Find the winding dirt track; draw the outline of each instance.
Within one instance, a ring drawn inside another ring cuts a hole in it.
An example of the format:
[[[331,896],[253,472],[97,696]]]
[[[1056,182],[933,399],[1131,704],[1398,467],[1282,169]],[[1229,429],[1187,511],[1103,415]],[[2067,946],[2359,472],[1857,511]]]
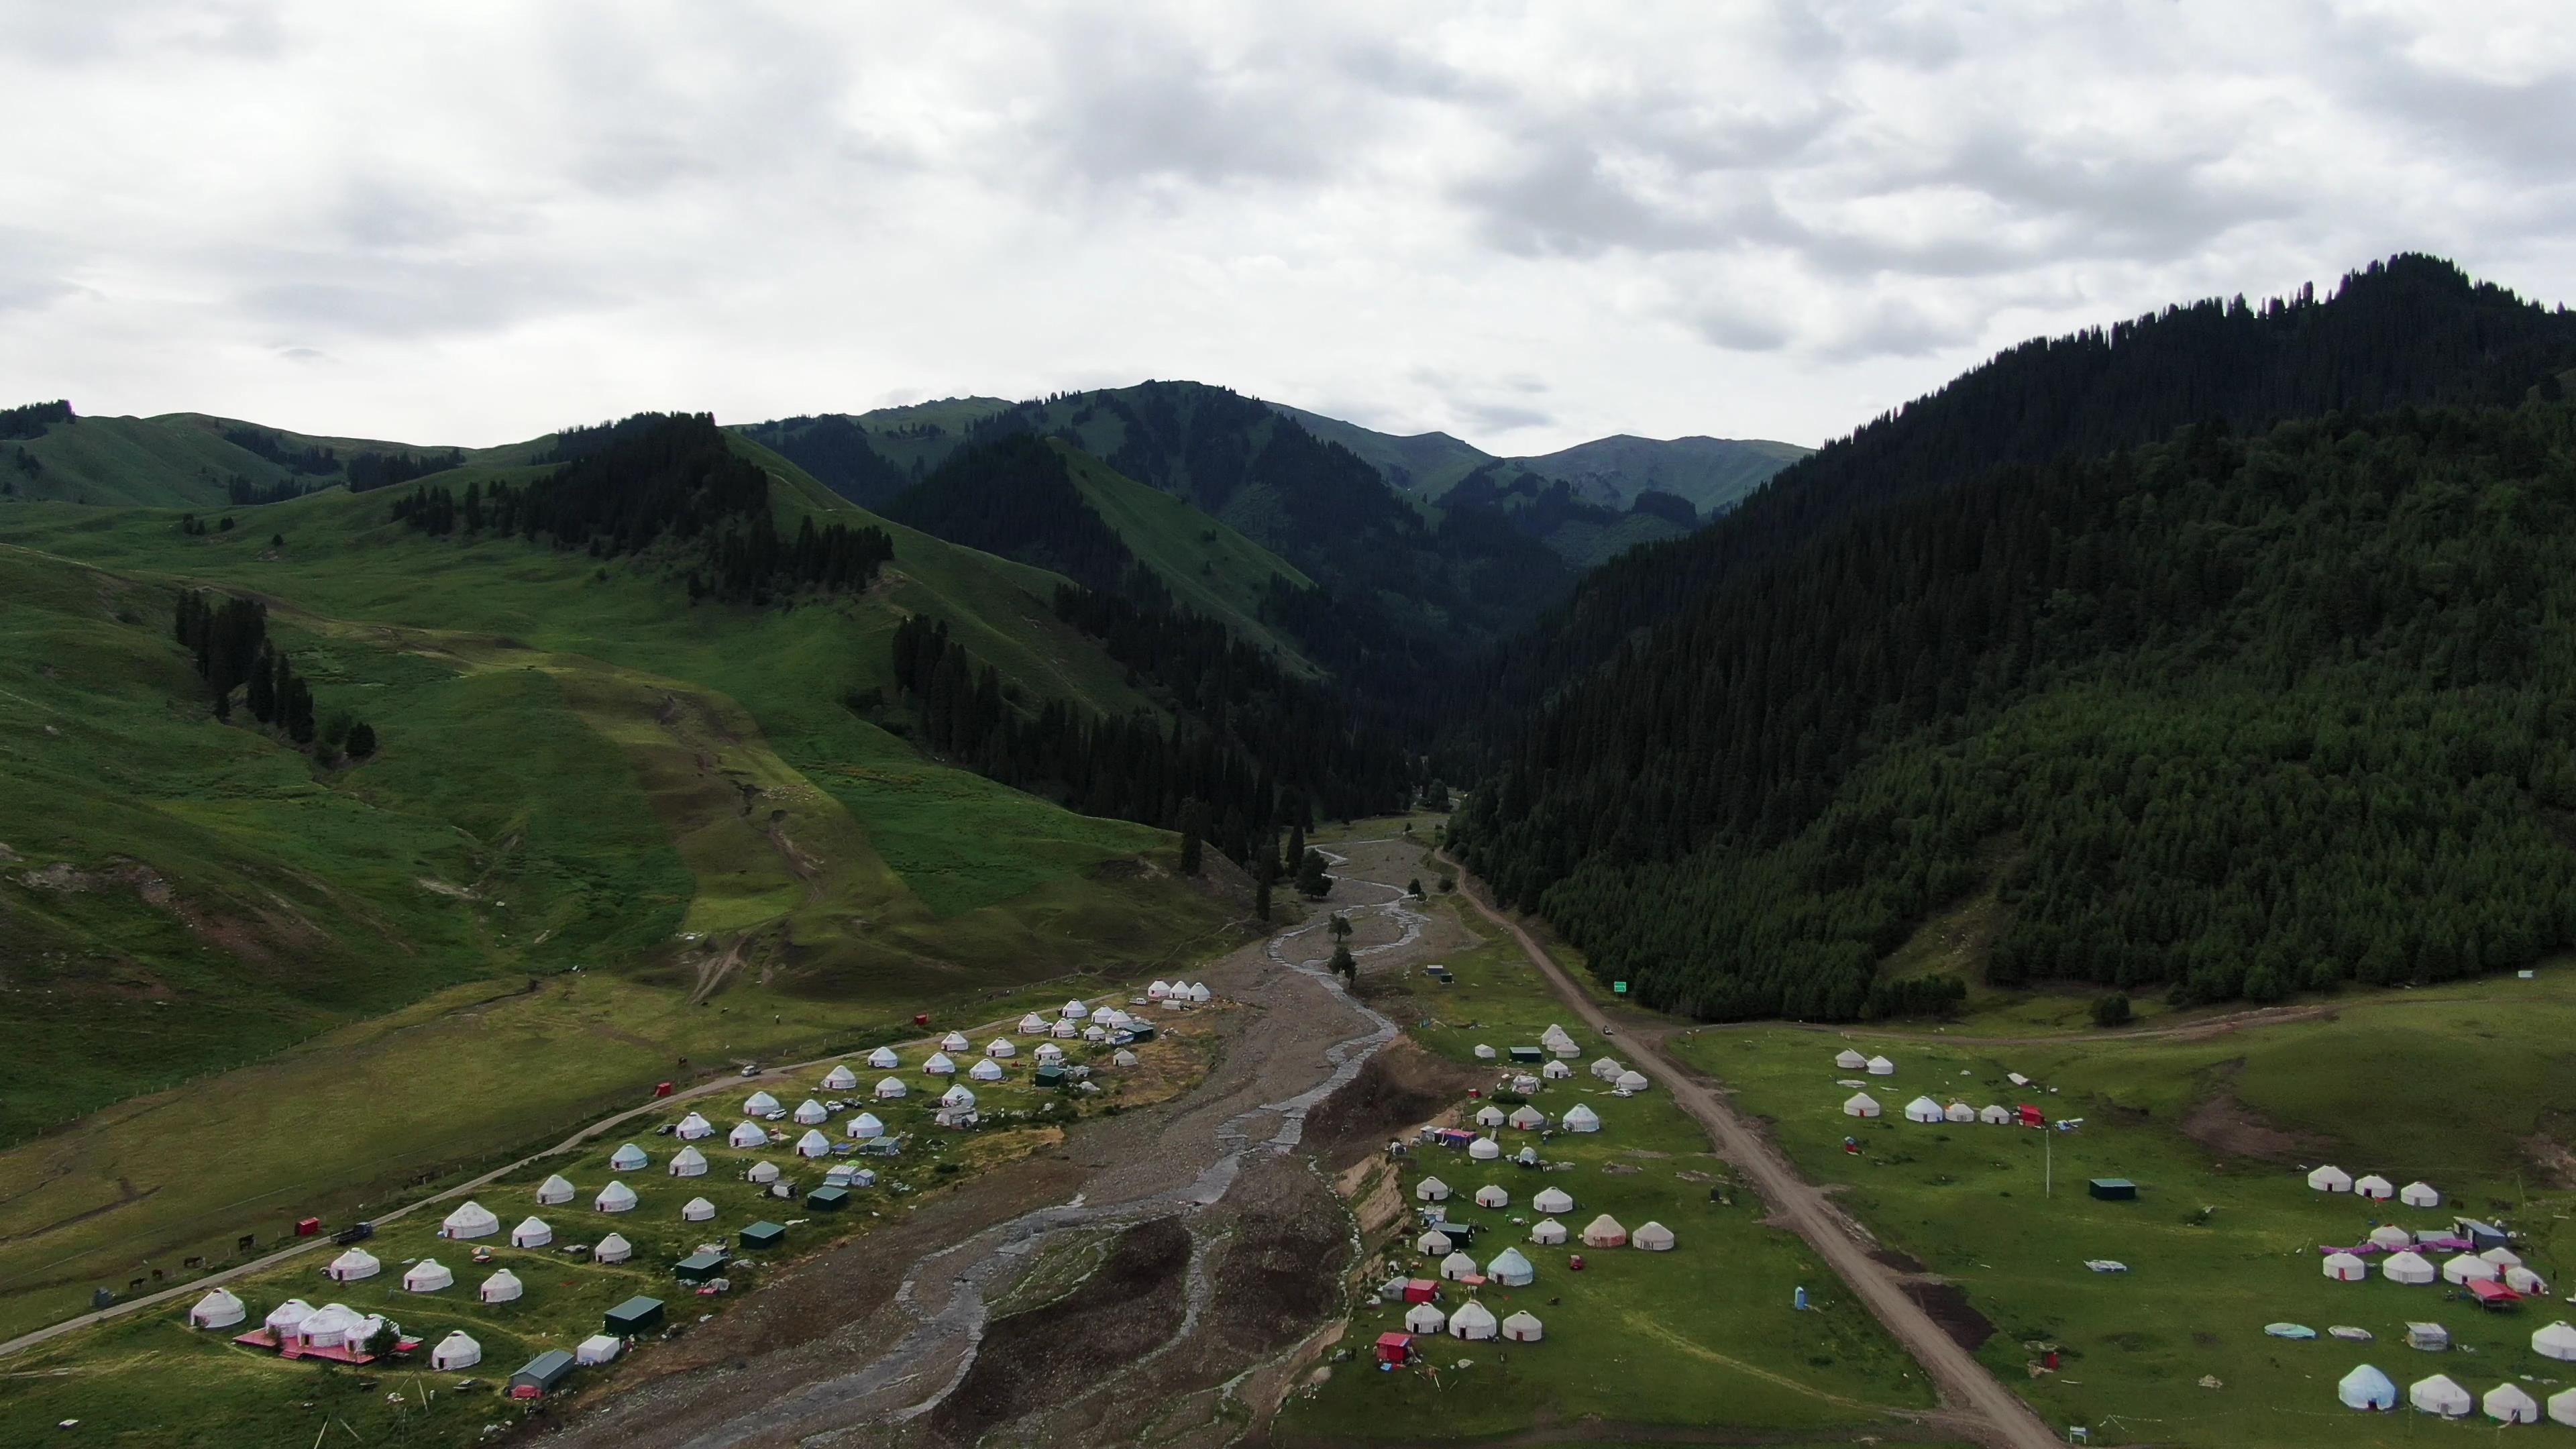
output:
[[[1779,1222],[1795,1231],[1814,1248],[1932,1376],[1949,1405],[1956,1428],[1997,1449],[2048,1449],[2060,1442],[2031,1409],[1943,1330],[1906,1293],[1896,1273],[1872,1257],[1860,1231],[1717,1093],[1666,1058],[1650,1032],[1629,1035],[1623,1051],[1706,1128],[1719,1154],[1749,1177]],[[1509,933],[1573,1011],[1597,1030],[1609,1030],[1614,1024],[1521,924],[1494,909],[1481,894],[1481,883],[1451,862],[1460,872],[1461,892],[1481,915]]]

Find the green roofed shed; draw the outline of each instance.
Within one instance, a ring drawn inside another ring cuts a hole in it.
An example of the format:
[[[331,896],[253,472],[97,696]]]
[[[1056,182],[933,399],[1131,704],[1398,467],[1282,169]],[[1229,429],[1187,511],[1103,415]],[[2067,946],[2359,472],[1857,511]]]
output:
[[[660,1299],[638,1295],[607,1311],[604,1321],[605,1330],[612,1335],[631,1337],[658,1329],[664,1321],[664,1304]]]
[[[2089,1181],[2089,1192],[2093,1198],[2105,1200],[2134,1200],[2137,1196],[2136,1185],[2130,1180],[2123,1178],[2094,1178]]]
[[[741,1230],[738,1236],[740,1245],[744,1250],[768,1250],[782,1245],[786,1230],[782,1225],[764,1220],[753,1224]]]
[[[720,1251],[706,1251],[693,1254],[678,1263],[674,1270],[681,1281],[691,1283],[703,1283],[721,1275],[729,1262],[728,1256]]]
[[[1051,1063],[1037,1067],[1032,1078],[1034,1086],[1044,1088],[1062,1087],[1067,1075],[1061,1066]]]
[[[817,1211],[839,1211],[847,1205],[849,1195],[844,1187],[828,1185],[814,1190],[807,1195],[805,1202],[809,1209]]]
[[[1509,1058],[1516,1062],[1538,1062],[1544,1060],[1544,1053],[1541,1048],[1534,1046],[1514,1046],[1509,1049]]]

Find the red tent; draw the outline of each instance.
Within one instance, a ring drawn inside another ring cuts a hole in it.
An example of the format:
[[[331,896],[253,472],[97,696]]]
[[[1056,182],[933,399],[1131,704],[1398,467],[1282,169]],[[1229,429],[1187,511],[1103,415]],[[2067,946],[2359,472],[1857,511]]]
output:
[[[1379,1361],[1392,1364],[1401,1365],[1409,1361],[1412,1351],[1412,1335],[1401,1332],[1387,1332],[1380,1335],[1376,1342],[1376,1355]]]
[[[1434,1302],[1437,1294],[1437,1283],[1433,1280],[1411,1279],[1406,1282],[1404,1293],[1404,1301],[1410,1304]]]
[[[2029,1104],[2020,1104],[2017,1109],[2019,1124],[2028,1127],[2045,1127],[2044,1113],[2036,1106]]]
[[[2465,1285],[2482,1306],[2501,1306],[2506,1303],[2519,1300],[2522,1295],[2494,1280],[2472,1279]]]

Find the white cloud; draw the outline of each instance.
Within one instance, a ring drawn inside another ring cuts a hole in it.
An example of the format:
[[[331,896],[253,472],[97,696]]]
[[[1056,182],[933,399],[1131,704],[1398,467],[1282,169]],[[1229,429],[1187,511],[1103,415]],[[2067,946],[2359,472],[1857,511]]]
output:
[[[2557,1],[2108,0],[2104,3],[1358,4],[1223,8],[1150,0],[1119,7],[629,3],[337,5],[305,0],[0,0],[0,124],[14,139],[0,249],[0,400],[67,395],[87,411],[209,410],[323,432],[486,443],[641,407],[702,406],[741,419],[963,393],[1017,395],[1153,376],[1198,378],[1408,431],[1441,427],[1501,451],[1543,451],[1606,432],[1823,438],[1936,383],[2001,344],[2208,293],[2280,291],[2412,247],[2553,301],[2576,296],[2576,171],[2562,140],[2576,44]]]

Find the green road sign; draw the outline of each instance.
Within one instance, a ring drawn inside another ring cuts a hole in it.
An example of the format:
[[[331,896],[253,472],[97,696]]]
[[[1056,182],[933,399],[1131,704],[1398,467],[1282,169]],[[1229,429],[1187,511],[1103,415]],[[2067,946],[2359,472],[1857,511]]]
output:
[[[1618,981],[1614,983],[1614,993],[1619,994],[1626,994],[1629,985],[1624,981]]]

